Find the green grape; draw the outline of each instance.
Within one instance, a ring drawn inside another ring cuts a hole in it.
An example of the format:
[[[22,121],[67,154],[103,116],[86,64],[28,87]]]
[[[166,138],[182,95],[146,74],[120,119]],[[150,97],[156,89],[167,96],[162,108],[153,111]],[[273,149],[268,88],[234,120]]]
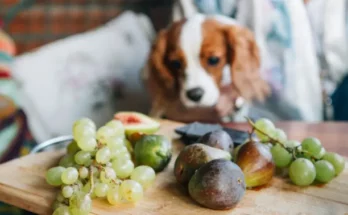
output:
[[[326,153],[326,151],[324,147],[322,147],[320,152],[317,158],[317,159],[321,159]]]
[[[292,181],[295,185],[302,186],[307,186],[311,184],[314,180],[316,176],[316,172],[313,163],[309,160],[305,158],[298,158],[293,162],[291,164],[289,170],[289,176]]]
[[[80,167],[79,170],[79,177],[82,179],[84,179],[88,177],[89,172],[88,168],[87,168],[83,166],[84,167]]]
[[[335,169],[333,165],[329,162],[325,160],[319,160],[313,165],[315,165],[316,173],[316,180],[323,183],[326,183],[330,181],[334,178],[335,174]]]
[[[136,202],[142,199],[143,197],[143,189],[141,185],[137,182],[133,180],[126,180],[122,182],[120,186],[120,191],[121,197],[129,202]]]
[[[70,198],[72,195],[74,191],[72,186],[64,186],[62,189],[62,194],[64,197],[65,198]]]
[[[112,167],[112,163],[110,161],[106,163],[105,166],[108,167]]]
[[[63,203],[65,200],[64,196],[59,192],[56,197],[56,200],[61,203]]]
[[[288,151],[278,144],[271,148],[271,151],[274,162],[277,167],[283,168],[288,166],[292,160],[292,156]]]
[[[63,206],[60,206],[56,209],[54,210],[53,215],[70,215],[69,208],[70,207],[66,206],[62,205]]]
[[[134,150],[132,145],[130,141],[126,139],[124,139],[124,143],[128,151],[128,152],[133,153]]]
[[[97,139],[100,143],[105,144],[107,144],[107,140],[115,135],[116,132],[115,132],[113,128],[105,126],[100,127],[97,131]]]
[[[84,151],[80,151],[76,153],[74,157],[75,162],[80,165],[84,165],[88,166],[88,164],[90,165],[92,161],[91,157],[91,153]]]
[[[49,169],[46,173],[46,181],[49,185],[54,186],[58,186],[62,185],[63,181],[62,183],[61,176],[62,174],[65,170],[65,168],[60,166],[56,167],[54,167]]]
[[[281,142],[282,143],[283,143],[287,140],[287,136],[285,132],[283,130],[276,128],[271,134],[271,136],[272,138],[277,140]]]
[[[135,181],[136,181],[141,184],[144,189],[148,188],[154,181],[156,176],[155,172],[151,167],[145,166],[137,166],[133,171],[130,178]]]
[[[79,176],[77,169],[73,167],[68,167],[70,168],[65,169],[62,174],[61,177],[61,179],[63,183],[68,185],[72,184],[76,182],[78,178],[78,174]]]
[[[118,152],[120,151],[116,152],[114,155],[114,157],[112,157],[113,160],[118,159],[122,159],[120,158],[124,159],[128,159],[131,160],[131,156],[129,152]]]
[[[123,157],[125,156],[124,154],[128,153],[129,155],[127,148],[124,146],[121,147],[116,149],[111,149],[111,159],[114,159],[119,157]]]
[[[107,195],[107,199],[109,203],[109,204],[114,205],[119,204],[123,201],[122,200],[120,193],[120,190],[118,186],[114,186],[114,187],[109,189]]]
[[[57,200],[55,200],[52,205],[52,207],[53,211],[62,206],[63,206],[65,205]]]
[[[85,117],[83,118],[82,118],[74,122],[73,126],[73,130],[76,126],[80,125],[83,125],[91,127],[95,129],[96,129],[96,125],[95,124],[91,119]]]
[[[73,134],[74,140],[78,141],[85,137],[94,138],[96,137],[96,132],[95,128],[94,128],[90,126],[81,124],[82,125],[77,125],[73,130]]]
[[[105,167],[100,173],[100,180],[104,183],[109,183],[113,180],[116,179],[116,173],[113,168],[109,167]]]
[[[78,180],[74,183],[76,184],[70,185],[73,189],[74,194],[75,193],[81,191],[84,186],[82,182],[79,180]]]
[[[94,177],[99,177],[100,173],[98,169],[99,168],[97,168],[94,166],[92,166],[91,169],[92,172]]]
[[[125,129],[121,121],[117,120],[112,120],[105,125],[105,126],[109,127],[113,129],[115,134],[113,135],[120,137],[124,137],[125,135]]]
[[[91,184],[89,180],[83,187],[81,191],[85,193],[89,193],[91,189]]]
[[[310,137],[303,140],[301,146],[302,146],[302,150],[306,152],[304,153],[308,156],[313,156],[314,158],[318,158],[320,156],[320,152],[322,147],[320,141],[316,138]],[[306,153],[307,152],[309,153]]]
[[[90,137],[86,136],[87,137],[82,137],[81,139],[77,141],[77,143],[79,147],[80,148],[84,151],[86,151],[90,152],[94,150],[95,150],[96,146],[97,146],[97,142],[95,138]]]
[[[112,167],[116,173],[119,178],[122,179],[129,177],[134,169],[134,165],[132,161],[128,159],[124,158],[118,158],[112,162]]]
[[[345,166],[345,159],[343,157],[336,153],[330,152],[326,152],[322,159],[327,161],[331,163],[334,167],[335,169],[335,173],[336,177],[338,175],[344,170]]]
[[[73,154],[67,154],[65,155],[61,158],[59,162],[59,166],[66,167],[71,167],[75,165],[74,156]]]
[[[95,184],[95,187],[94,192],[96,196],[100,198],[105,197],[106,197],[108,190],[109,189],[108,184],[104,183],[99,183]]]
[[[110,161],[111,156],[111,152],[109,148],[106,146],[102,148],[97,151],[96,156],[96,161],[101,164],[105,164]]]
[[[302,144],[298,141],[294,140],[287,140],[289,141],[285,141],[285,143],[284,143],[287,148],[294,148],[299,146],[300,145]]]
[[[87,194],[83,192],[78,192],[71,197],[69,203],[69,209],[72,215],[84,215],[84,214],[88,215],[90,212],[92,208],[92,200],[89,194]]]
[[[106,143],[108,147],[112,150],[115,150],[120,148],[126,145],[124,143],[124,138],[113,136],[109,138],[108,138]]]
[[[74,154],[78,152],[80,150],[78,146],[76,141],[74,139],[67,147],[67,153],[70,154]]]
[[[272,134],[275,129],[275,127],[273,123],[268,119],[264,118],[261,118],[255,122],[255,127],[262,132],[254,131],[256,132],[255,133],[259,139],[263,142],[265,142],[269,141],[269,138],[263,134],[264,133],[266,133],[268,135]]]

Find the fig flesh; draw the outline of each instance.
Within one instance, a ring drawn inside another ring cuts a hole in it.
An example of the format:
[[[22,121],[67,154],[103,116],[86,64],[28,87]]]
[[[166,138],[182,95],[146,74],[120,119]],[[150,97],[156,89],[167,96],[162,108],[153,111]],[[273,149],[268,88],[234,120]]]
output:
[[[160,124],[160,123],[145,115],[141,113],[135,112],[119,112],[114,115],[114,118],[121,121],[125,129],[125,132],[127,136],[129,136],[135,132],[147,134],[152,134],[159,130]]]

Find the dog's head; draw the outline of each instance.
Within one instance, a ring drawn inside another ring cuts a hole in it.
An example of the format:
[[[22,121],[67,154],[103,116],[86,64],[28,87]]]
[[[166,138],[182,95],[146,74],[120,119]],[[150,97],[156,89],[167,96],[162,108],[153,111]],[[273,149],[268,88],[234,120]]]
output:
[[[232,81],[237,89],[247,100],[256,97],[263,97],[265,91],[256,88],[266,84],[260,79],[259,70],[260,60],[259,51],[253,36],[252,32],[245,28],[236,24],[232,19],[219,16],[207,16],[199,14],[188,19],[182,20],[174,23],[167,29],[160,31],[154,44],[150,56],[149,61],[150,79],[159,86],[167,98],[173,97],[180,98],[181,102],[187,107],[207,107],[215,105],[219,98],[223,72],[227,68],[230,74]]]

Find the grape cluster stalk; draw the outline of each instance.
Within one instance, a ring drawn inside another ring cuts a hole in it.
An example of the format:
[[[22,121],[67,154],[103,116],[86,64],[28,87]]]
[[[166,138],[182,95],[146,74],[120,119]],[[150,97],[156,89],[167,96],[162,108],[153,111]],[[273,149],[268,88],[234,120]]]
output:
[[[48,184],[60,188],[53,206],[53,215],[82,215],[89,214],[92,209],[92,200],[97,198],[106,200],[110,205],[114,205],[126,203],[135,203],[139,201],[143,198],[145,190],[154,182],[156,176],[155,172],[151,167],[143,165],[136,166],[132,160],[132,146],[126,137],[125,130],[121,121],[113,120],[101,127],[97,130],[93,121],[87,118],[82,118],[74,123],[73,128],[73,135],[74,139],[67,147],[67,154],[62,157],[58,166],[50,168],[46,173],[46,180]]]
[[[279,168],[288,168],[288,173],[291,180],[295,185],[302,186],[307,186],[313,184],[315,181],[321,183],[328,183],[342,172],[345,167],[345,161],[343,157],[336,153],[332,152],[327,152],[320,142],[320,140],[314,137],[307,137],[300,142],[295,140],[288,140],[286,133],[282,130],[276,127],[271,120],[264,118],[259,119],[255,122],[247,118],[248,123],[251,127],[251,131],[249,133],[249,139],[253,141],[258,141],[264,144],[270,145],[270,149],[274,163]],[[256,140],[251,137],[254,133],[257,138]]]

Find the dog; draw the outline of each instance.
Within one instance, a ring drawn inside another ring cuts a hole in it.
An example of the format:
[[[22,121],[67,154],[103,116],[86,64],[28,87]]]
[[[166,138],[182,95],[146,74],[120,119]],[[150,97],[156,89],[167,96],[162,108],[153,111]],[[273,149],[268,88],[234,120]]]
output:
[[[151,111],[149,115],[156,118],[164,117],[174,120],[186,122],[199,121],[219,122],[227,116],[229,120],[242,121],[248,112],[248,107],[254,99],[264,101],[270,91],[268,84],[261,77],[260,70],[260,54],[253,33],[245,27],[238,25],[234,19],[219,15],[206,15],[198,13],[188,18],[173,22],[168,28],[160,30],[152,46],[147,64],[144,70],[144,80],[152,99]],[[243,103],[247,104],[241,108],[239,103]]]

